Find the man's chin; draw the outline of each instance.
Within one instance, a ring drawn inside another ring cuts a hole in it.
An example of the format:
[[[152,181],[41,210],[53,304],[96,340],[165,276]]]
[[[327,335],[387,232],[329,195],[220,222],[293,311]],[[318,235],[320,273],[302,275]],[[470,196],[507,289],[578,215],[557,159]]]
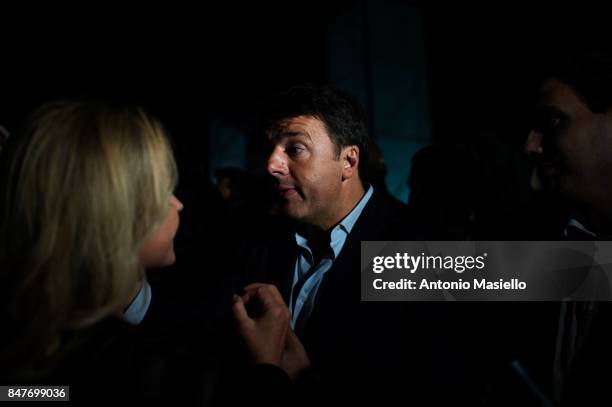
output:
[[[281,214],[290,218],[298,221],[302,220],[305,216],[303,209],[299,207],[293,203],[288,202],[284,202],[280,209]]]
[[[560,185],[559,178],[558,174],[552,172],[552,171],[536,167],[532,172],[530,179],[530,185],[532,189],[536,191],[551,192],[559,192]]]

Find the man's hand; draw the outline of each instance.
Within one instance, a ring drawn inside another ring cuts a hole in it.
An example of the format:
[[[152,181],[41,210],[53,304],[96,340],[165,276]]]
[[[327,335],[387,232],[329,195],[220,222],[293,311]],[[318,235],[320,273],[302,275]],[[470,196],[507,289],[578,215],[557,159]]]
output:
[[[255,363],[260,364],[266,363],[281,367],[282,360],[287,340],[287,335],[290,330],[290,313],[275,285],[261,284],[251,284],[245,288],[244,296],[234,296],[233,310],[234,316],[238,324],[238,329],[246,344]],[[261,315],[250,317],[244,305],[252,301],[258,301],[262,308]]]
[[[284,350],[281,363],[281,367],[289,376],[294,382],[303,371],[310,367],[310,361],[305,349],[297,336],[290,327],[287,333],[285,350]]]

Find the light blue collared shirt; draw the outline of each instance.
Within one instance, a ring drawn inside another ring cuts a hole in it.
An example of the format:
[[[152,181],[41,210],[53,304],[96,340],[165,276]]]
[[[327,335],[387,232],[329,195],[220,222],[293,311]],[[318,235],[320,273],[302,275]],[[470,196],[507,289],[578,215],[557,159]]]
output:
[[[588,235],[589,235],[594,238],[597,238],[597,235],[590,230],[586,227],[585,227],[583,223],[579,221],[576,217],[572,217],[568,222],[564,230],[564,235],[565,237],[569,237],[571,228],[575,228]]]
[[[152,292],[149,284],[146,279],[145,279],[138,293],[131,303],[123,313],[123,319],[127,322],[133,325],[138,325],[144,318],[150,305],[151,301],[151,296]]]
[[[295,329],[298,319],[301,313],[301,324],[309,318],[313,310],[316,296],[324,276],[331,268],[334,262],[338,257],[346,241],[347,237],[352,230],[355,224],[372,195],[374,190],[370,184],[367,191],[356,206],[352,210],[348,215],[343,218],[331,231],[330,240],[330,245],[331,251],[326,257],[322,258],[318,264],[314,266],[314,258],[307,239],[298,233],[294,234],[299,249],[299,253],[295,265],[290,299],[291,323],[292,328]],[[301,288],[294,304],[294,292],[296,285],[304,279],[306,279]]]

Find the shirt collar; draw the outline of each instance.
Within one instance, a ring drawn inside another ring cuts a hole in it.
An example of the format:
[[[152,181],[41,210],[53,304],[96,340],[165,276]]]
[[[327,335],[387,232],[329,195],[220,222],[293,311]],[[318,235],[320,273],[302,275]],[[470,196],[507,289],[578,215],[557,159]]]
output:
[[[593,238],[597,238],[597,234],[587,227],[588,223],[585,219],[585,217],[582,211],[576,208],[574,208],[569,215],[569,219],[563,232],[565,237],[568,238],[572,237],[576,235],[576,233],[580,234],[584,237],[585,234]]]
[[[351,232],[354,226],[372,195],[374,190],[370,184],[366,192],[359,202],[348,215],[344,217],[336,227],[342,228],[347,234]]]
[[[597,235],[586,227],[582,222],[575,217],[572,217],[568,222],[564,230],[564,237],[568,237],[572,234],[571,231],[572,228],[578,229],[579,231],[588,235],[592,237],[597,237]]]
[[[145,279],[138,293],[134,298],[130,304],[126,309],[123,314],[123,319],[129,323],[133,325],[138,325],[144,318],[151,302],[151,288],[147,280]]]
[[[330,245],[336,259],[342,247],[342,244],[346,238],[347,235],[351,232],[364,209],[373,194],[374,190],[373,185],[368,185],[368,189],[357,204],[330,232]],[[299,247],[305,249],[310,253],[310,249],[308,245],[308,239],[297,231],[295,235],[296,242]]]

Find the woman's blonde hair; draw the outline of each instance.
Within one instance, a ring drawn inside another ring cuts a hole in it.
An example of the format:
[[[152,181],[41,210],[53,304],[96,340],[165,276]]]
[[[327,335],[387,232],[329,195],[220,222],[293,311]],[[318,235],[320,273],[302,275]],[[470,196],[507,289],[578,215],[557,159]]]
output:
[[[122,309],[144,271],[138,257],[139,247],[158,227],[165,217],[177,176],[176,167],[171,148],[160,123],[137,108],[112,108],[98,104],[75,102],[55,102],[42,107],[34,113],[28,129],[14,147],[4,179],[0,225],[0,280],[7,290],[6,307],[20,352],[11,351],[11,358],[18,361],[46,359],[61,350],[64,338]]]

